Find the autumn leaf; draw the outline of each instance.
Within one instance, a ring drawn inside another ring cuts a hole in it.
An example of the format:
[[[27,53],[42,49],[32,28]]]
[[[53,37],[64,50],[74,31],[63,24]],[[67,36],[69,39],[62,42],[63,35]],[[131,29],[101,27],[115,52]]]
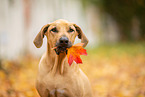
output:
[[[69,65],[71,65],[74,60],[77,64],[82,63],[82,61],[80,57],[80,55],[87,55],[87,54],[86,50],[82,47],[83,45],[83,43],[80,43],[76,44],[69,48],[67,48],[68,52],[67,51],[67,56]]]

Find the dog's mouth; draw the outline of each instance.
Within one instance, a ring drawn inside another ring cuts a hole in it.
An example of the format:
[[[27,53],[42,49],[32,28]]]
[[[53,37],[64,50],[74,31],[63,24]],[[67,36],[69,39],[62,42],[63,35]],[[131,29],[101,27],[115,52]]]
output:
[[[73,45],[72,44],[70,41],[69,43],[65,44],[56,43],[55,49],[54,49],[57,55],[59,55],[61,53],[66,53],[67,55],[67,48],[69,48]]]

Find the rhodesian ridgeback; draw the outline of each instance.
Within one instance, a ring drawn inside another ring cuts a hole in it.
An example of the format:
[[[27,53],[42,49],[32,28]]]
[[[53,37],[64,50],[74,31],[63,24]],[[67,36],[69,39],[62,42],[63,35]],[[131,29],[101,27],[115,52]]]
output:
[[[84,34],[79,26],[75,24],[62,19],[58,19],[60,20],[57,20],[52,23],[44,25],[34,40],[34,43],[37,48],[40,48],[42,45],[44,36],[48,37],[47,38],[47,49],[45,53],[43,55],[39,63],[38,78],[37,76],[36,87],[38,92],[41,97],[92,97],[92,93],[91,88],[89,81],[87,77],[82,71],[79,67],[79,65],[73,62],[71,66],[69,66],[67,57],[66,56],[67,52],[66,48],[67,48],[71,47],[74,43],[76,37],[77,35],[80,40],[81,38],[81,42],[84,43],[83,47],[87,46],[88,40]],[[51,49],[55,47],[57,47],[57,49],[53,50]]]

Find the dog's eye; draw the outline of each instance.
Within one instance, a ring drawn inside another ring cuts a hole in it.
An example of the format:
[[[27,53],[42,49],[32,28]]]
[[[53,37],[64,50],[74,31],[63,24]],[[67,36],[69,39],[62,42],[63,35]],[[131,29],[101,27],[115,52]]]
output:
[[[71,27],[68,32],[70,32],[70,33],[74,31]]]
[[[57,33],[58,32],[56,28],[56,27],[50,30],[51,31]]]

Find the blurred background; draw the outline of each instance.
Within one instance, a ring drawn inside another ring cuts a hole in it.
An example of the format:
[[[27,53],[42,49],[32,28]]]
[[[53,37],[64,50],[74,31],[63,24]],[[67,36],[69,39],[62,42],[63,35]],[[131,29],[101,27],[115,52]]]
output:
[[[81,56],[84,64],[80,64],[80,66],[88,77],[91,83],[94,97],[145,97],[145,0],[0,0],[0,97],[39,97],[37,92],[35,88],[35,81],[37,73],[38,63],[41,56],[46,50],[46,37],[44,38],[44,42],[42,47],[38,49],[33,45],[33,40],[43,25],[54,21],[58,19],[65,19],[71,22],[73,22],[80,26],[83,31],[86,35],[89,40],[89,43],[87,47],[88,56]],[[76,39],[76,43],[80,42],[80,40]]]

